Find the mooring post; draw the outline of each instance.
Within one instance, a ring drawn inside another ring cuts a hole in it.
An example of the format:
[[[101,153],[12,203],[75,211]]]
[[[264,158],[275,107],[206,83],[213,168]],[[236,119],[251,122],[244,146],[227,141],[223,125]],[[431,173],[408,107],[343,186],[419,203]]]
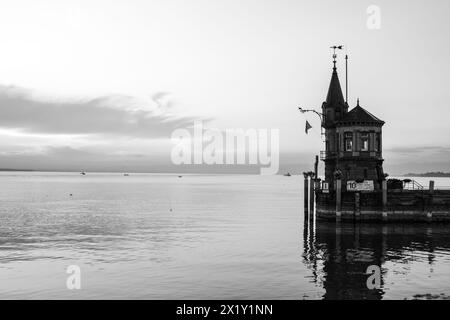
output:
[[[387,243],[388,233],[388,228],[387,224],[384,224],[382,227],[382,232],[381,251],[381,255],[382,257],[386,257],[386,252],[388,247]]]
[[[335,239],[336,260],[336,262],[340,263],[342,258],[341,257],[343,256],[341,252],[342,248],[341,247],[342,229],[342,224],[340,219],[338,220],[337,218],[336,222],[335,233],[336,238]]]
[[[310,178],[310,216],[313,216],[314,212],[314,204],[315,196],[315,179],[311,173]]]
[[[341,190],[342,186],[341,181],[342,180],[338,179],[336,181],[336,220],[339,221],[341,220]]]
[[[387,180],[383,180],[382,183],[382,219],[386,221],[388,217],[387,210]]]
[[[314,171],[314,177],[317,181],[318,177],[318,169],[319,157],[317,154],[315,158]]]
[[[430,222],[432,219],[433,201],[434,196],[435,182],[432,180],[430,180],[429,185],[429,196],[430,194],[427,216]]]
[[[308,177],[307,173],[304,172],[303,174],[304,176],[304,213],[305,219],[308,213],[308,203],[309,205],[308,196],[309,192],[308,191]]]
[[[359,192],[355,192],[355,218],[359,218],[360,216],[361,208],[360,204],[361,200],[361,194]]]
[[[354,246],[355,248],[359,248],[360,246],[360,224],[355,224],[353,225],[354,231]]]

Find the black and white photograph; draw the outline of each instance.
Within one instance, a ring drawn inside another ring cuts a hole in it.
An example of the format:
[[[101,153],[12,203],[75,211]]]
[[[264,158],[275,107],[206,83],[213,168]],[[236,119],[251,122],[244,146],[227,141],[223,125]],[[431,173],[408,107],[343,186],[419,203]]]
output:
[[[173,301],[163,312],[181,319],[277,316],[277,301],[331,300],[450,300],[450,1],[446,0],[262,0],[0,0],[0,300],[118,300]]]

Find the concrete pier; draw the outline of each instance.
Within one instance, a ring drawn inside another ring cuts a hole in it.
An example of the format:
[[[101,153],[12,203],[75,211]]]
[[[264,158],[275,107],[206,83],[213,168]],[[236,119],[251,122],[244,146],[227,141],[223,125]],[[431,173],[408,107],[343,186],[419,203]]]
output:
[[[385,181],[379,184],[381,188],[377,190],[361,191],[345,190],[338,179],[335,186],[335,190],[316,190],[316,218],[320,220],[351,221],[372,221],[395,222],[450,222],[450,190],[436,189],[433,181],[431,181],[428,188],[402,189],[389,187]]]

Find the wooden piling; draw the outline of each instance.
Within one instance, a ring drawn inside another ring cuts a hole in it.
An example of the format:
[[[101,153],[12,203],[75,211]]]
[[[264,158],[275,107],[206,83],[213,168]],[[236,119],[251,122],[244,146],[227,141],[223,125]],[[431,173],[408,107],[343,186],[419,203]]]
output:
[[[430,180],[429,185],[429,197],[430,195],[427,211],[427,217],[429,221],[432,221],[433,217],[433,212],[432,214],[433,208],[433,200],[434,196],[435,182],[432,180]]]
[[[313,176],[311,174],[310,179],[310,212],[310,216],[313,216],[314,212],[314,208],[315,202],[314,203],[315,197],[315,180]]]
[[[361,211],[361,207],[360,204],[361,198],[360,200],[361,194],[359,192],[355,192],[355,218],[358,219],[359,219]]]
[[[430,194],[433,194],[434,192],[435,183],[432,179],[429,183],[429,188]]]
[[[387,210],[387,182],[388,181],[384,180],[382,182],[382,218],[385,222],[386,221],[388,217]]]
[[[340,179],[337,179],[336,182],[336,220],[339,221],[341,220],[341,199],[342,193],[341,195],[342,184]]]
[[[308,203],[309,205],[308,196],[309,192],[308,191],[308,175],[305,173],[303,173],[304,177],[304,213],[305,217],[307,216],[308,212]]]
[[[317,181],[318,177],[318,169],[319,157],[317,154],[315,158],[314,171],[314,177]]]

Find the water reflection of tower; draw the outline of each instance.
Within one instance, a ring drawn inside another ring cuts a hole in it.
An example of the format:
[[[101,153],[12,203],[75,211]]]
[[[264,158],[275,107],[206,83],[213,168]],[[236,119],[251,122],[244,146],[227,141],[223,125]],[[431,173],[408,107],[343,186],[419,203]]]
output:
[[[446,224],[362,224],[326,222],[318,221],[314,223],[314,216],[307,215],[305,221],[305,250],[303,255],[305,263],[312,272],[314,282],[325,290],[323,299],[381,299],[384,295],[384,280],[388,274],[381,272],[381,290],[369,290],[366,285],[368,275],[364,274],[369,265],[377,265],[383,267],[387,261],[403,265],[390,272],[391,276],[399,275],[406,276],[411,273],[412,263],[428,264],[428,274],[432,274],[437,254],[447,254],[450,250],[450,230]],[[424,292],[414,292],[419,294]]]
[[[316,221],[315,218],[315,214],[309,210],[305,209],[304,216],[303,244],[304,251],[303,256],[305,264],[312,270],[313,277],[313,281],[318,284],[319,280],[319,276],[317,272],[317,254],[316,237],[315,233],[316,229],[315,225]]]
[[[365,273],[369,266],[374,265],[381,267],[385,251],[384,246],[383,233],[366,234],[360,230],[360,225],[356,224],[344,225],[337,223],[322,223],[317,226],[317,242],[323,246],[324,254],[324,264],[323,269],[324,277],[323,286],[325,290],[324,299],[381,299],[384,293],[381,289],[369,289],[367,286],[367,280],[369,276]],[[381,284],[383,284],[383,280],[381,276]]]
[[[314,282],[325,289],[323,299],[369,299],[374,300],[381,299],[384,293],[383,289],[369,289],[366,282],[369,276],[365,272],[370,265],[381,266],[386,252],[386,233],[381,230],[361,230],[361,225],[335,223],[315,221],[314,214],[309,214],[305,216],[304,229],[304,252],[303,257],[306,264],[312,272]],[[380,283],[383,284],[383,278]]]

